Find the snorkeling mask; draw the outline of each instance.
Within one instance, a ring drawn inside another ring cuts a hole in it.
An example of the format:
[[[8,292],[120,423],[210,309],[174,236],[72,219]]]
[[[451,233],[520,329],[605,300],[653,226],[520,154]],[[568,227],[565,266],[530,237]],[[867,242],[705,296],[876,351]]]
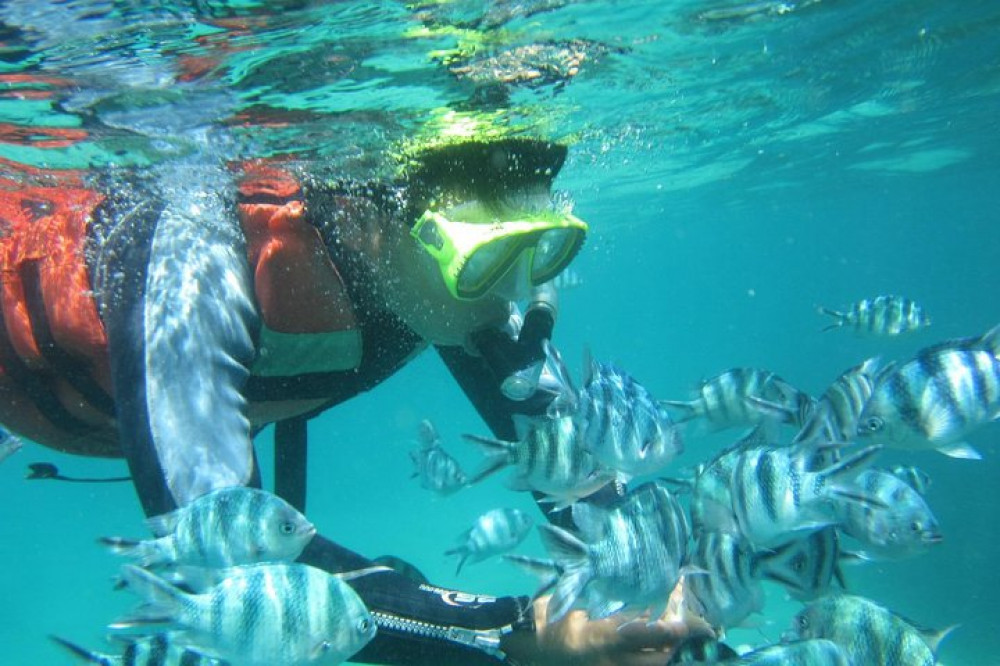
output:
[[[554,278],[570,263],[582,246],[588,229],[587,224],[572,214],[547,211],[522,215],[512,220],[500,220],[483,208],[463,208],[455,215],[463,219],[452,219],[429,209],[416,221],[410,234],[437,262],[447,288],[456,299],[471,300],[481,298],[492,288],[520,261],[526,261],[531,285],[537,286]]]

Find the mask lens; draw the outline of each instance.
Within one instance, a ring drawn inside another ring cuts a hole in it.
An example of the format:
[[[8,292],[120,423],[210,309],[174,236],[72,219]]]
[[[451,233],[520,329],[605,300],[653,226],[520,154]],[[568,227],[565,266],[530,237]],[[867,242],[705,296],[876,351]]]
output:
[[[582,243],[583,235],[579,229],[569,228],[547,230],[541,235],[534,249],[532,265],[532,279],[537,285],[552,279],[565,268],[575,255]]]
[[[467,298],[475,298],[481,296],[492,287],[494,283],[506,273],[523,248],[523,238],[515,236],[507,238],[501,238],[485,244],[475,250],[468,258],[458,275],[457,288],[460,295]]]

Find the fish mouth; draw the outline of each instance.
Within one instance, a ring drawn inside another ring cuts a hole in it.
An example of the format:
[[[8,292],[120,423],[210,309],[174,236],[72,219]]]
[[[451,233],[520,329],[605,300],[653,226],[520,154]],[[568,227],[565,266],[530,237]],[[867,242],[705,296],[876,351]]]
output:
[[[938,532],[932,532],[928,533],[924,533],[921,538],[922,542],[930,544],[934,544],[939,543],[943,541],[943,535]]]

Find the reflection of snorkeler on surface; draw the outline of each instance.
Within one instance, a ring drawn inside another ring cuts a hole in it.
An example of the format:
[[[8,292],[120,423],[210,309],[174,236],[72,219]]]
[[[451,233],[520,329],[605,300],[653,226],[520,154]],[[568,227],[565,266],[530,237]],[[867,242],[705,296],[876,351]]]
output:
[[[543,302],[516,318],[512,303],[565,268],[583,243],[587,225],[550,204],[550,187],[566,156],[562,146],[521,140],[473,142],[427,151],[401,182],[375,185],[326,181],[297,168],[252,163],[230,170],[193,166],[164,169],[156,180],[134,174],[87,174],[0,188],[0,212],[12,231],[1,240],[0,421],[35,441],[75,454],[125,457],[147,515],[164,514],[218,487],[261,484],[250,434],[277,422],[277,492],[302,508],[305,501],[305,419],[375,386],[432,344],[497,437],[515,439],[512,414],[544,412],[549,394],[531,391],[530,370],[539,369],[555,310]],[[702,628],[679,613],[658,622],[588,621],[582,610],[553,625],[544,625],[546,599],[494,598],[444,591],[395,571],[351,581],[380,624],[377,636],[353,660],[381,664],[489,664],[504,660],[520,664],[663,664],[675,646]],[[332,572],[369,568],[371,561],[317,535],[299,560]]]

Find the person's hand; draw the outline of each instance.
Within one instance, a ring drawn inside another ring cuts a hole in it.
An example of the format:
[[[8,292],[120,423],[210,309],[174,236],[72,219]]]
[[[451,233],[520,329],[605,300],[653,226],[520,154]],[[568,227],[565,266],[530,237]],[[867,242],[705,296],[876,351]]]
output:
[[[683,579],[672,593],[666,612],[651,624],[647,616],[638,618],[614,616],[601,620],[590,621],[584,610],[572,610],[558,622],[550,624],[546,622],[549,596],[541,597],[534,604],[536,630],[534,634],[512,635],[505,640],[504,649],[514,663],[522,666],[665,666],[677,648],[690,638],[715,636],[708,624],[685,608],[683,598]]]

